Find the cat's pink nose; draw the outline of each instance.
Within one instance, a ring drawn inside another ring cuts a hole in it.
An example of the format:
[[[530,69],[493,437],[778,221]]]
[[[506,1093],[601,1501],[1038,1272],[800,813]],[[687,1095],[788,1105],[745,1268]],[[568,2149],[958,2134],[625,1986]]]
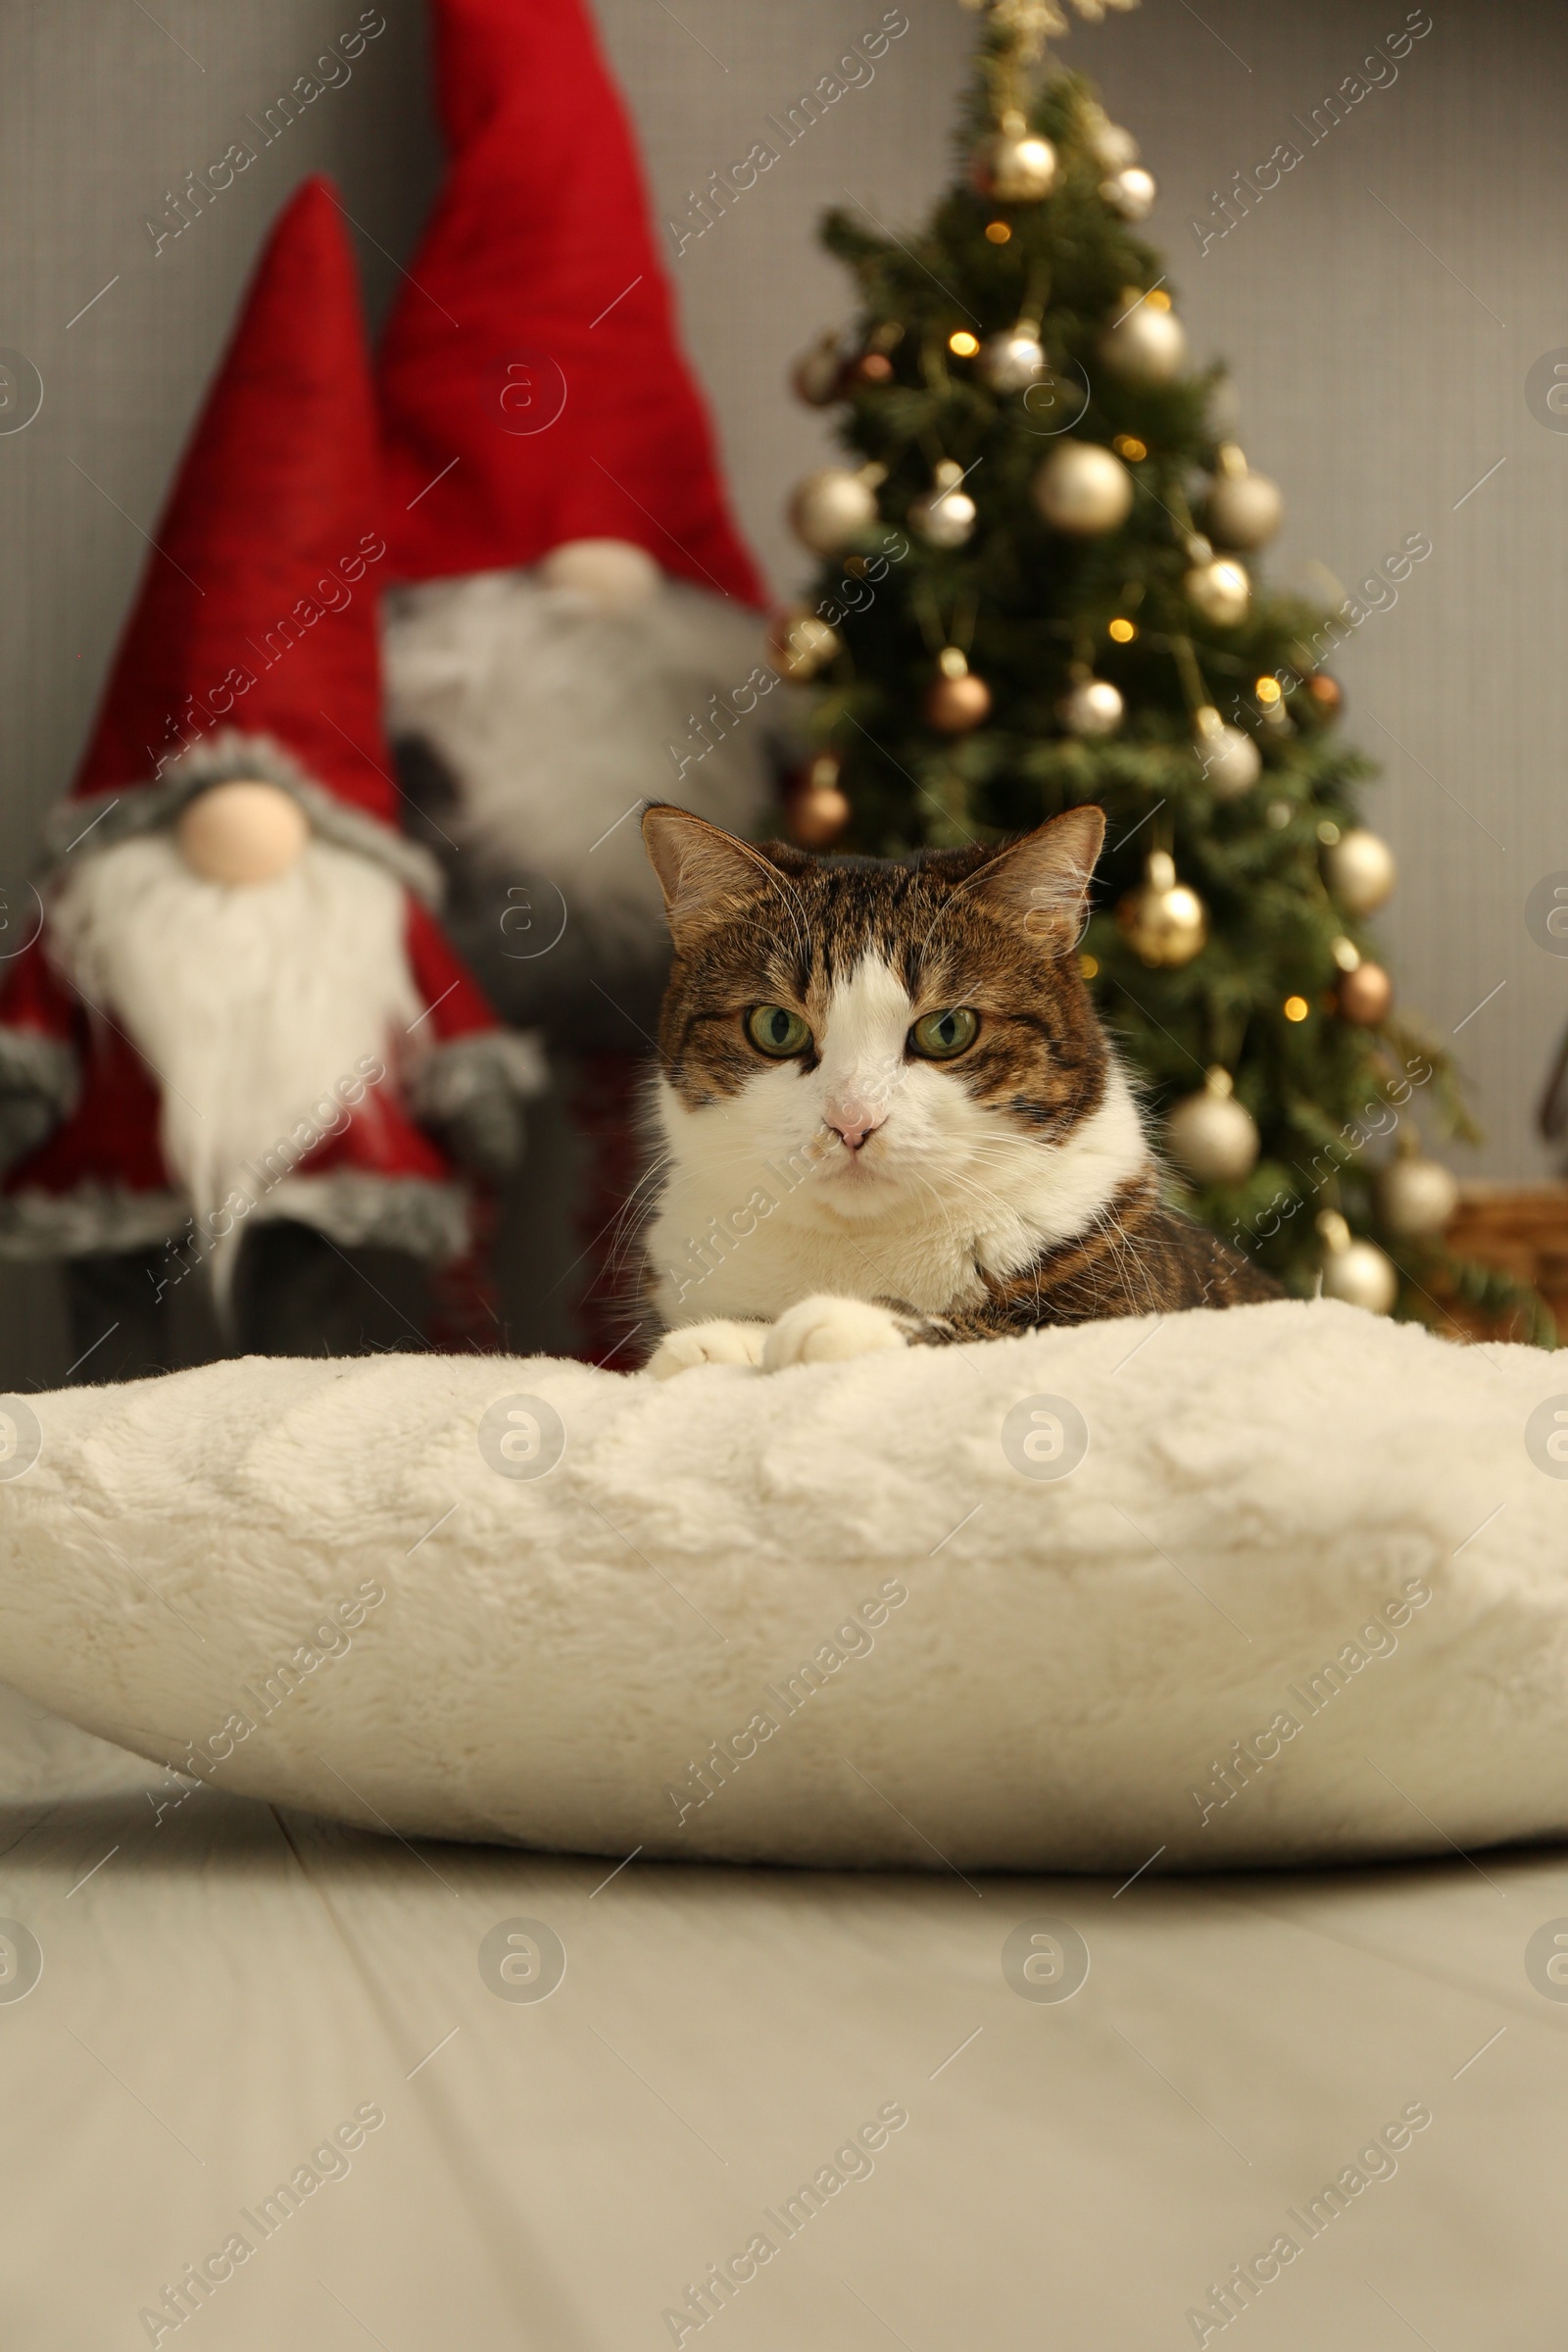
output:
[[[829,1104],[824,1113],[825,1122],[851,1151],[859,1151],[866,1141],[885,1121],[886,1113],[854,1099],[839,1104]]]

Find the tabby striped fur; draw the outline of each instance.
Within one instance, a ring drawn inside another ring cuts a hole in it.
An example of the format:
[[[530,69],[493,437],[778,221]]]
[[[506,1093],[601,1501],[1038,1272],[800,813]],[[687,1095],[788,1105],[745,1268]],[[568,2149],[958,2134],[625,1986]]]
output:
[[[661,1191],[647,1238],[651,1298],[667,1333],[651,1365],[661,1375],[711,1360],[779,1365],[895,1346],[979,1340],[1034,1327],[1270,1298],[1278,1287],[1239,1253],[1166,1204],[1131,1091],[1082,982],[1077,948],[1104,820],[1097,808],[1077,808],[1008,845],[928,853],[905,861],[819,858],[778,843],[756,848],[673,808],[653,807],[643,823],[662,891],[676,954],[662,1011],[656,1110],[663,1151]],[[764,1051],[756,1024],[793,1050]],[[974,1017],[973,1041],[944,1055]]]

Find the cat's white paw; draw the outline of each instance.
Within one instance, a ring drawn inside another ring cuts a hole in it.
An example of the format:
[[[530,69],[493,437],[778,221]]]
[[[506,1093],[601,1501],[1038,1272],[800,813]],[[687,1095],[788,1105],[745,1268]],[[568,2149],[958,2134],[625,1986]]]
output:
[[[646,1367],[655,1379],[666,1380],[682,1372],[710,1363],[759,1365],[762,1360],[767,1325],[717,1320],[671,1330],[665,1336]]]
[[[888,1309],[869,1301],[840,1296],[818,1295],[791,1306],[767,1331],[761,1360],[764,1370],[774,1371],[800,1363],[841,1360],[906,1346],[906,1334],[898,1318]]]

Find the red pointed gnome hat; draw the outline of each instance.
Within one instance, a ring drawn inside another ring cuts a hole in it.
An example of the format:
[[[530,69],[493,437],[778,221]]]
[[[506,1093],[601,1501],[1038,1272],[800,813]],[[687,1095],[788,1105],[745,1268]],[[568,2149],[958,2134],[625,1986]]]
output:
[[[386,553],[374,397],[354,259],[329,181],[314,176],[296,192],[273,228],[161,518],[69,804],[56,818],[79,836],[82,801],[113,801],[93,832],[93,847],[168,820],[193,792],[226,777],[263,775],[297,793],[319,830],[375,855],[422,886],[425,858],[396,828],[397,796],[382,721],[376,596]]]
[[[530,564],[567,540],[607,536],[640,544],[665,571],[758,607],[767,600],[729,511],[707,409],[679,346],[670,288],[655,247],[634,135],[583,0],[434,0],[440,100],[451,158],[447,181],[389,322],[378,370],[385,428],[393,571],[416,581]]]

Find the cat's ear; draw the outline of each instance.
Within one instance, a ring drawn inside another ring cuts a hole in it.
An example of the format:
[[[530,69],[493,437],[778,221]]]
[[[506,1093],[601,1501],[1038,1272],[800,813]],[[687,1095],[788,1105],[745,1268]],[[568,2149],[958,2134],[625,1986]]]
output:
[[[1077,945],[1087,916],[1089,890],[1105,832],[1104,814],[1097,805],[1086,805],[1067,811],[1001,850],[980,869],[964,895],[987,904],[1016,921],[1030,936],[1054,953],[1065,954]]]
[[[645,845],[663,894],[666,919],[677,946],[697,928],[724,918],[738,904],[755,896],[760,878],[774,874],[762,853],[697,816],[670,805],[656,804],[648,808],[641,822]]]

